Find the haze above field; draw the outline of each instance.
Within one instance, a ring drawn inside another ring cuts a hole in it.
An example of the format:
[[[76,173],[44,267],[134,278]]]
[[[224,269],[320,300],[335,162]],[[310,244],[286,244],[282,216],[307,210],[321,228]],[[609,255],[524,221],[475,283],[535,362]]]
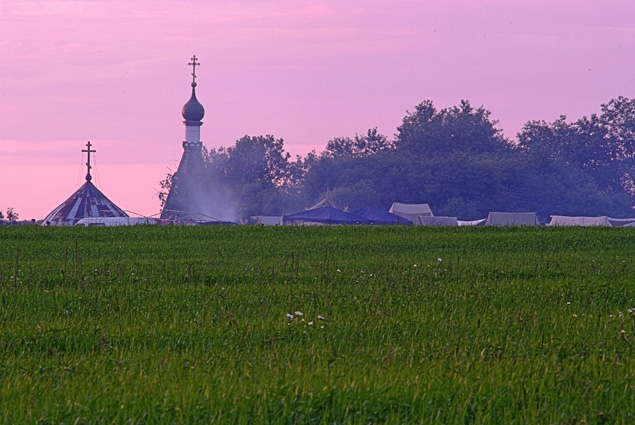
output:
[[[90,139],[97,151],[93,182],[124,210],[150,215],[159,212],[158,183],[168,171],[175,170],[182,153],[183,128],[180,110],[189,97],[190,70],[186,64],[193,53],[200,58],[198,97],[207,110],[201,136],[206,147],[230,146],[243,135],[271,134],[285,140],[285,150],[302,155],[313,149],[322,150],[329,138],[359,134],[373,127],[391,137],[407,111],[426,98],[445,108],[465,99],[491,110],[507,137],[513,137],[526,121],[537,119],[552,121],[562,113],[573,119],[599,111],[600,104],[620,95],[633,97],[632,59],[635,46],[634,4],[629,1],[479,1],[418,1],[414,0],[325,2],[239,1],[8,1],[0,3],[0,210],[12,206],[22,219],[42,218],[82,185],[85,172],[81,150]]]

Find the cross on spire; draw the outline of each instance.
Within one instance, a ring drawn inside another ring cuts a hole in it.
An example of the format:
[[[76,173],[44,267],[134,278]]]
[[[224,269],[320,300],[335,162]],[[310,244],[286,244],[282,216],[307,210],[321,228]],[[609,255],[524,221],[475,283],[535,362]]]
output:
[[[195,70],[196,66],[200,66],[200,62],[198,63],[197,64],[197,59],[198,59],[194,54],[192,58],[190,59],[193,61],[187,64],[193,67],[193,71],[191,74],[193,77],[192,86],[195,87],[196,85],[195,78],[196,80],[196,75]]]
[[[88,155],[88,159],[86,164],[87,166],[87,171],[86,180],[89,181],[92,179],[90,172],[91,168],[90,161],[90,156],[91,152],[95,154],[96,150],[91,150],[92,145],[90,141],[88,141],[86,147],[87,145],[87,150],[82,150],[82,152],[86,152]]]

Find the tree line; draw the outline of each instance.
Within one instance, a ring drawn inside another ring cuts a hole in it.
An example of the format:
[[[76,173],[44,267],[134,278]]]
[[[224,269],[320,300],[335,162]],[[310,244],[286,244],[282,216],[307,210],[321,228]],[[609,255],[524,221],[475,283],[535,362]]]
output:
[[[351,137],[336,137],[327,142],[324,150],[293,158],[284,150],[284,141],[271,135],[241,137],[233,146],[203,151],[211,194],[221,189],[226,192],[237,207],[240,219],[255,215],[280,215],[301,210],[312,204],[328,191],[332,200],[341,208],[355,209],[370,206],[388,209],[392,202],[428,203],[436,215],[456,216],[465,220],[483,218],[491,211],[536,212],[543,221],[551,215],[607,215],[617,217],[633,216],[635,189],[635,100],[619,97],[601,105],[601,113],[569,121],[564,115],[552,122],[528,121],[513,140],[505,137],[490,112],[483,107],[473,107],[467,99],[452,107],[437,109],[431,100],[424,101],[407,113],[393,138],[380,134],[375,127]],[[164,202],[171,185],[172,174],[168,174],[161,184],[160,199]]]

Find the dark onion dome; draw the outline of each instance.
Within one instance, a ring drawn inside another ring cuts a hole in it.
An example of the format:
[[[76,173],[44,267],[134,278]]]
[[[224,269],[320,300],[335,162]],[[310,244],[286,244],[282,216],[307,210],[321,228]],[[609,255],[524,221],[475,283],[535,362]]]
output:
[[[204,108],[198,100],[197,100],[195,92],[196,83],[192,83],[192,94],[190,100],[183,106],[182,113],[183,118],[187,121],[201,121],[204,116],[205,112]]]

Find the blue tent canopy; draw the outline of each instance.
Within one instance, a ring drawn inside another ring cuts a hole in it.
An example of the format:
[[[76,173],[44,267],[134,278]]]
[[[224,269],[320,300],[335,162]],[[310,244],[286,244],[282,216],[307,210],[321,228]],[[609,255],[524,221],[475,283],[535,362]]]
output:
[[[285,223],[296,222],[309,222],[329,224],[371,224],[370,221],[360,216],[340,210],[329,205],[322,207],[304,211],[284,216],[283,220]]]
[[[407,219],[383,210],[373,207],[369,206],[353,212],[353,213],[362,217],[366,219],[372,223],[370,224],[383,225],[390,225],[394,224],[409,225],[413,225],[412,221]]]

